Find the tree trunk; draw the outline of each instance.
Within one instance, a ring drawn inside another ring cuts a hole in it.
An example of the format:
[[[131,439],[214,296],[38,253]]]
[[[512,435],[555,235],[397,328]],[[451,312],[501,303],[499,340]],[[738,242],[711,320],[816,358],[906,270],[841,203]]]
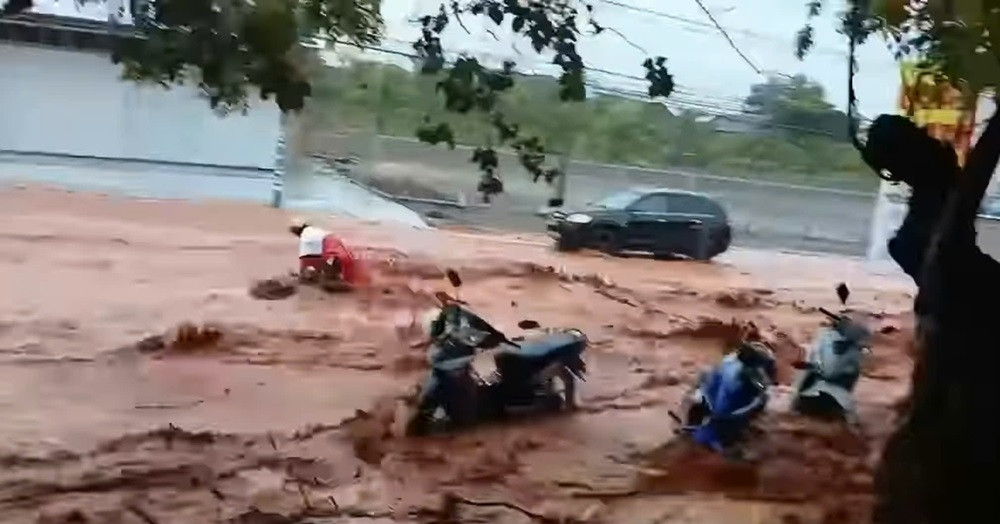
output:
[[[1000,491],[995,475],[1000,472],[1000,376],[1000,357],[993,326],[1000,318],[995,306],[1000,294],[1000,264],[980,251],[975,244],[974,220],[1000,155],[1000,120],[994,115],[976,144],[941,215],[925,255],[918,284],[916,345],[917,353],[910,394],[897,428],[885,447],[877,472],[875,522],[901,524],[977,522],[991,519]]]

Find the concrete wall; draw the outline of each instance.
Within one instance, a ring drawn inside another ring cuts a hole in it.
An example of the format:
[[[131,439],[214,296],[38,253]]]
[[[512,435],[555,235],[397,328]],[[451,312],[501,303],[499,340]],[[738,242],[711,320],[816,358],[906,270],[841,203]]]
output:
[[[261,101],[254,96],[249,113],[219,117],[210,110],[207,100],[199,96],[195,88],[185,86],[169,89],[138,85],[120,80],[120,68],[104,54],[0,42],[0,151],[40,153],[187,163],[270,170],[274,164],[275,146],[279,131],[279,112],[273,101]]]

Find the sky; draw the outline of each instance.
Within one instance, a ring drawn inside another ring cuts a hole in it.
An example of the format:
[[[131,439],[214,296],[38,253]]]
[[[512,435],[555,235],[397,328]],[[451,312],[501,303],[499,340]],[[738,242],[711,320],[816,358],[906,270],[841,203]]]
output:
[[[588,67],[588,80],[602,86],[633,91],[644,90],[644,82],[629,76],[643,76],[642,62],[646,56],[664,56],[678,88],[673,98],[679,103],[718,108],[721,112],[735,111],[754,83],[763,82],[768,74],[803,74],[823,85],[832,104],[845,109],[847,97],[846,74],[847,38],[836,32],[836,15],[847,4],[842,0],[827,1],[826,9],[814,23],[816,48],[803,62],[794,57],[794,37],[805,21],[805,0],[703,0],[704,4],[751,63],[741,57],[714,26],[695,0],[593,0],[596,19],[609,30],[597,36],[586,36],[578,47]],[[468,34],[454,23],[442,38],[447,52],[466,52],[496,62],[506,59],[514,60],[522,71],[544,73],[556,70],[545,58],[533,53],[526,41],[480,17],[465,19]],[[895,112],[899,86],[899,69],[884,42],[875,37],[858,49],[859,70],[855,82],[861,115],[871,118],[881,113]],[[381,48],[410,52],[410,43],[418,37],[419,27],[411,21],[419,15],[436,12],[441,0],[383,0],[382,8],[387,30]],[[98,5],[77,6],[73,0],[36,0],[36,12],[106,19],[106,7]]]
[[[643,76],[641,64],[646,56],[664,56],[678,86],[677,99],[716,103],[720,107],[735,107],[753,84],[765,81],[767,73],[804,74],[824,85],[831,102],[844,109],[847,99],[847,39],[836,32],[838,12],[847,4],[842,1],[827,1],[828,7],[814,23],[816,46],[810,56],[800,62],[794,55],[794,36],[806,20],[805,0],[704,0],[704,4],[754,66],[744,61],[714,26],[695,0],[594,0],[596,19],[604,26],[616,30],[585,38],[578,47],[590,70],[588,79],[597,83],[631,90],[644,89],[644,82],[593,71],[598,69],[634,76]],[[859,69],[855,79],[860,111],[867,117],[895,111],[899,89],[899,69],[885,43],[874,38],[857,50]],[[553,71],[555,67],[545,63],[545,59],[533,54],[526,41],[502,30],[486,31],[494,27],[491,21],[479,17],[465,21],[469,34],[454,24],[443,38],[445,49],[514,60],[523,69],[538,72]],[[386,21],[385,47],[408,50],[408,43],[418,37],[418,27],[409,21],[418,15],[436,12],[440,0],[383,0],[383,16]]]

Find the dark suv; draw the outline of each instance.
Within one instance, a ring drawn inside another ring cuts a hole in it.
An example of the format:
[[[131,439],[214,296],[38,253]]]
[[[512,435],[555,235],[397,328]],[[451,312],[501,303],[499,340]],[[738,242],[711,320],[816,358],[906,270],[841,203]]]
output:
[[[704,194],[668,189],[631,189],[610,195],[575,212],[555,211],[548,217],[547,228],[549,235],[556,239],[556,249],[567,251],[591,247],[613,254],[623,251],[647,251],[657,256],[682,255],[696,259],[707,260],[726,251],[731,243],[731,230],[726,212],[719,203]]]

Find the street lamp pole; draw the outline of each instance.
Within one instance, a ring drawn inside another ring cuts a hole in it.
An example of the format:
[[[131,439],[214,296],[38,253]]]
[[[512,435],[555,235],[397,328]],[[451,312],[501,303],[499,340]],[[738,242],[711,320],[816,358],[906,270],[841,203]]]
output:
[[[576,148],[578,138],[579,134],[574,134],[570,141],[568,146],[562,153],[559,158],[558,164],[560,173],[555,183],[553,198],[548,201],[548,208],[554,208],[561,207],[565,204],[565,200],[567,184],[567,178],[572,155]]]
[[[287,115],[282,111],[279,118],[279,131],[275,154],[275,162],[272,174],[272,193],[271,206],[275,208],[282,208],[284,178],[287,164],[286,159],[287,154],[286,147]]]

